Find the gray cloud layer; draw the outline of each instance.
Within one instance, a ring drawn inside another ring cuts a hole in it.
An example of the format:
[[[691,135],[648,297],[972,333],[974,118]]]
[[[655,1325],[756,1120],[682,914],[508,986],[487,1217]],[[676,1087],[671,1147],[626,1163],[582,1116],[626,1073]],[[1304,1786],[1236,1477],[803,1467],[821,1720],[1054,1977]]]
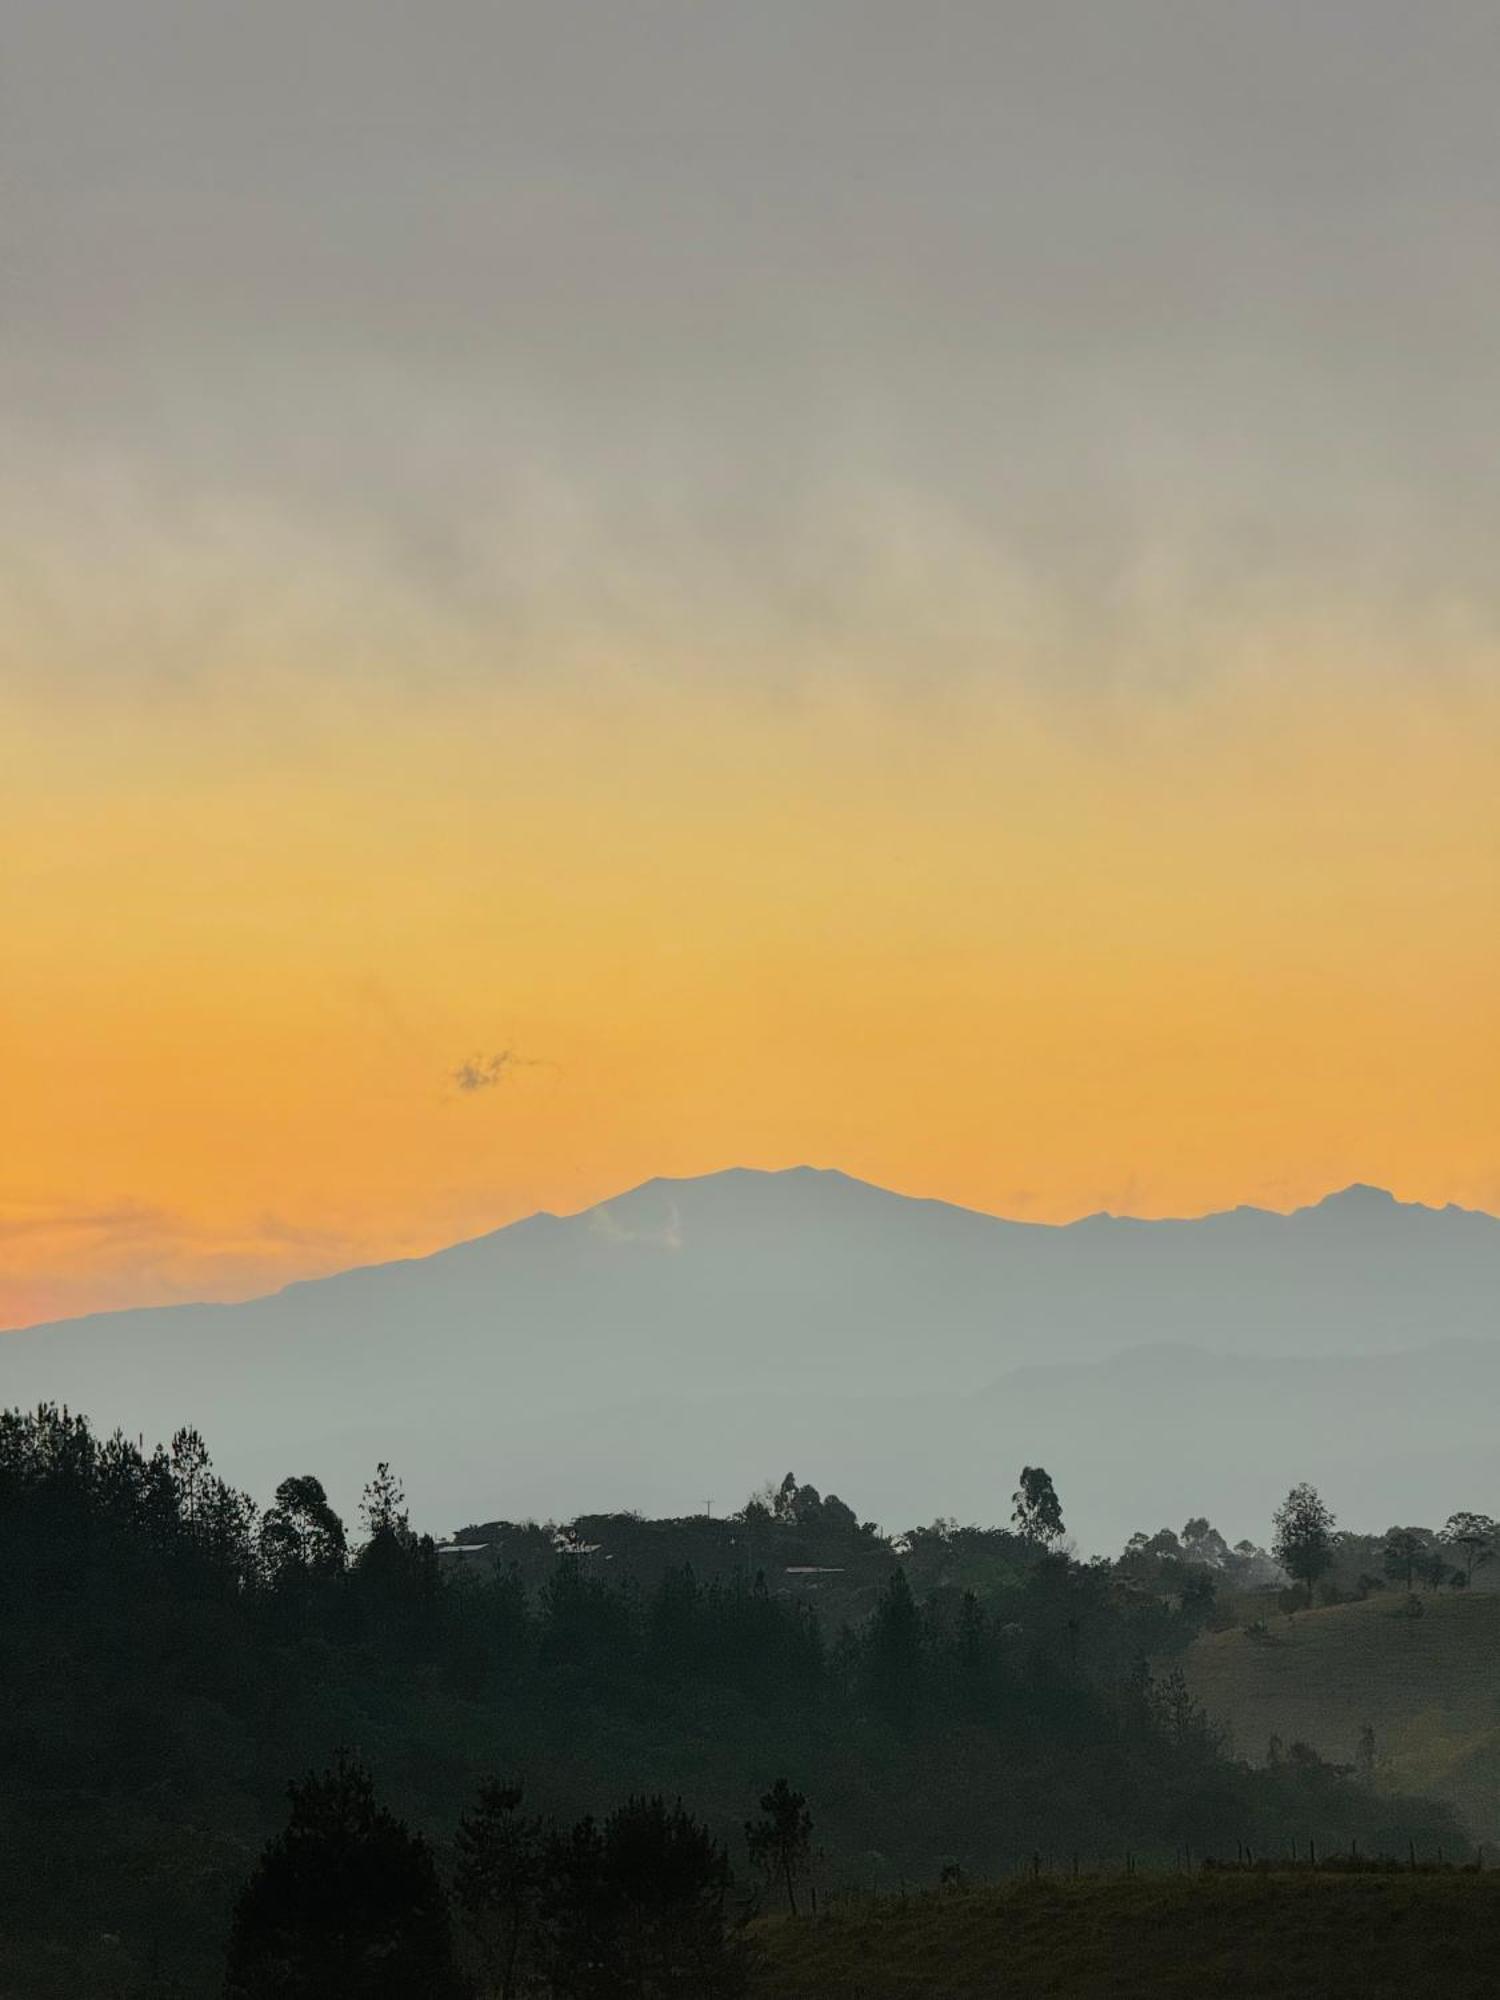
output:
[[[5,518],[111,546],[121,522],[149,515],[169,536],[217,519],[230,546],[264,512],[479,618],[523,628],[565,601],[609,624],[660,601],[729,600],[815,634],[879,620],[893,593],[953,597],[991,570],[1093,629],[1229,602],[1248,615],[1333,594],[1492,631],[1496,496],[1487,418],[1497,399],[1500,17],[1492,6],[1379,0],[1095,0],[1095,4],[606,4],[267,0],[15,0],[3,26]]]

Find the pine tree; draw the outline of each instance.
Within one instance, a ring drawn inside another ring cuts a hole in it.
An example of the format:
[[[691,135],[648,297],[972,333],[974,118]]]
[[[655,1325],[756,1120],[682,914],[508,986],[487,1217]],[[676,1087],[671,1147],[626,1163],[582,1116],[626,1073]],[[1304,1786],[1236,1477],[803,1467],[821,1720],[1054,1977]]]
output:
[[[227,2000],[410,2000],[456,2000],[462,1991],[453,1960],[445,1900],[427,1844],[376,1801],[370,1776],[360,1765],[341,1755],[332,1769],[290,1786],[291,1813],[287,1828],[268,1843],[235,1907],[228,1953]]]

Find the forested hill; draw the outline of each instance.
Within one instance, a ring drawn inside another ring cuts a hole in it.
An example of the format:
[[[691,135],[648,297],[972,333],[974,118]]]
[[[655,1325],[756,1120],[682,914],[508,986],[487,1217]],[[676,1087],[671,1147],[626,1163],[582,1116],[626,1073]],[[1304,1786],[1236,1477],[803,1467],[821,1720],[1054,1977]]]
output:
[[[1187,1490],[1221,1521],[1265,1519],[1281,1490],[1318,1462],[1362,1511],[1422,1518],[1490,1459],[1489,1411],[1500,1394],[1500,1222],[1483,1214],[1403,1205],[1374,1189],[1354,1188],[1288,1216],[1247,1208],[1194,1221],[1141,1222],[1097,1215],[1060,1229],[1007,1221],[874,1188],[836,1173],[800,1170],[654,1182],[575,1217],[540,1215],[431,1257],[332,1277],[252,1303],[115,1314],[0,1336],[0,1400],[30,1407],[45,1398],[107,1413],[133,1435],[191,1422],[209,1429],[235,1482],[265,1496],[291,1463],[315,1465],[344,1508],[352,1508],[368,1465],[398,1445],[426,1527],[480,1514],[561,1514],[624,1505],[663,1515],[727,1506],[773,1469],[811,1463],[885,1522],[920,1517],[936,1492],[963,1518],[993,1517],[999,1466],[1041,1454],[1070,1491],[1073,1527],[1087,1547],[1115,1547],[1139,1522],[1176,1518]]]
[[[1173,1665],[1213,1603],[1175,1558],[1140,1549],[1127,1567],[1078,1562],[1060,1550],[1054,1497],[1034,1479],[1022,1532],[934,1529],[887,1542],[830,1498],[785,1484],[740,1522],[766,1552],[843,1547],[869,1600],[849,1621],[825,1619],[771,1562],[704,1577],[676,1562],[615,1580],[583,1535],[533,1538],[535,1562],[455,1562],[411,1528],[398,1484],[380,1471],[352,1533],[309,1472],[284,1479],[265,1513],[217,1477],[196,1432],[152,1453],[52,1410],[0,1418],[0,1727],[6,1781],[0,1801],[0,1988],[35,1999],[218,1993],[229,1908],[263,1841],[284,1821],[287,1779],[357,1749],[385,1800],[428,1839],[447,1870],[454,1824],[484,1781],[518,1778],[531,1808],[563,1822],[645,1791],[684,1799],[746,1868],[742,1827],[758,1794],[788,1773],[814,1809],[825,1887],[933,1881],[948,1867],[992,1875],[1037,1850],[1103,1860],[1317,1841],[1321,1847],[1464,1849],[1462,1831],[1445,1807],[1373,1793],[1308,1750],[1260,1771],[1231,1761]]]

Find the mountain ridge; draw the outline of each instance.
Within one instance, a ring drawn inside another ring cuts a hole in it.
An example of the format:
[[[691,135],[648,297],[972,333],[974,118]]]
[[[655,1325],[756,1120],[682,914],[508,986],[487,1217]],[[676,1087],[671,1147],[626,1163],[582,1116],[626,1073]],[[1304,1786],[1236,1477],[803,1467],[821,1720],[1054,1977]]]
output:
[[[1500,1225],[1500,1215],[1452,1202],[1439,1206],[1401,1199],[1378,1185],[1357,1181],[1286,1211],[1247,1202],[1194,1215],[1136,1216],[1101,1208],[1059,1223],[1011,1216],[931,1196],[911,1195],[836,1169],[802,1163],[788,1168],[764,1169],[733,1166],[694,1176],[656,1176],[575,1211],[541,1209],[430,1250],[290,1280],[271,1291],[232,1300],[199,1299],[99,1309],[88,1313],[0,1328],[0,1341],[13,1334],[30,1333],[143,1314],[235,1308],[265,1303],[311,1287],[422,1267],[478,1250],[536,1226],[586,1223],[650,1196],[736,1184],[817,1182],[906,1207],[1008,1229],[1055,1235],[1108,1225],[1142,1231],[1184,1228],[1242,1220],[1287,1223],[1316,1215],[1459,1217]]]
[[[1360,1183],[1286,1214],[1244,1206],[1198,1218],[1083,1217],[1066,1224],[1031,1223],[882,1189],[831,1169],[655,1178],[566,1217],[543,1211],[428,1254],[306,1279],[248,1302],[142,1307],[35,1325],[0,1335],[0,1404],[70,1403],[107,1429],[161,1436],[193,1423],[207,1436],[226,1474],[264,1498],[289,1471],[317,1471],[347,1510],[377,1459],[398,1464],[423,1523],[625,1506],[670,1513],[708,1490],[736,1498],[791,1465],[883,1518],[1003,1517],[1018,1465],[1043,1461],[1073,1496],[1071,1525],[1100,1545],[1155,1517],[1173,1493],[1192,1493],[1194,1510],[1233,1511],[1237,1533],[1322,1459],[1357,1493],[1390,1491],[1390,1514],[1421,1519],[1428,1492],[1471,1467],[1441,1510],[1484,1503],[1487,1431],[1500,1404],[1500,1222],[1483,1212],[1409,1204]],[[1406,1387],[1382,1409],[1369,1388],[1393,1369]]]

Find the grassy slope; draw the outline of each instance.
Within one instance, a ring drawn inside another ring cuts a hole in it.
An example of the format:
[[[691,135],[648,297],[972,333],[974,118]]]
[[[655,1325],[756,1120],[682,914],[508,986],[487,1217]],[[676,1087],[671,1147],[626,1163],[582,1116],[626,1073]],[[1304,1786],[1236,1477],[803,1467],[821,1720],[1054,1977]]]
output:
[[[1356,1875],[1291,1873],[1053,1881],[923,1895],[845,1906],[817,1919],[763,1921],[757,1933],[763,1959],[753,1991],[758,2000],[1021,2000],[1021,1996],[1140,1996],[1140,2000],[1232,1993],[1243,2000],[1286,1995],[1383,2000],[1428,1993],[1459,2000],[1500,1991],[1500,1874]]]
[[[1500,1595],[1423,1594],[1421,1619],[1401,1616],[1404,1596],[1390,1591],[1358,1603],[1270,1619],[1271,1642],[1257,1643],[1238,1630],[1207,1635],[1194,1645],[1184,1665],[1193,1691],[1208,1710],[1231,1727],[1236,1752],[1258,1762],[1274,1732],[1288,1744],[1301,1738],[1330,1759],[1352,1762],[1362,1726],[1375,1728],[1379,1783],[1450,1800],[1462,1811],[1476,1839],[1500,1845]]]

